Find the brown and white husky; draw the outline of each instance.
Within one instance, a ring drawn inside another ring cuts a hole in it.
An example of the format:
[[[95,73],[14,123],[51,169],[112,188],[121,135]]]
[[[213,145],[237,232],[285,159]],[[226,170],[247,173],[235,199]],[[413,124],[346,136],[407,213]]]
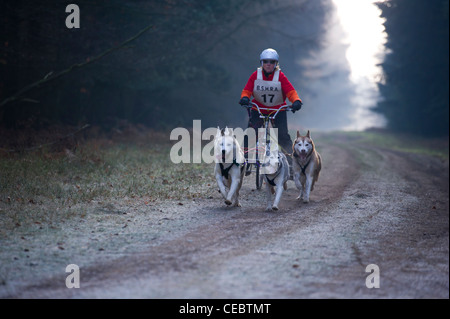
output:
[[[320,154],[316,151],[314,143],[311,137],[309,129],[306,136],[301,136],[298,130],[297,133],[297,137],[293,144],[293,171],[294,173],[293,177],[296,187],[299,189],[300,193],[297,199],[302,199],[305,204],[309,202],[310,193],[314,188],[314,183],[318,180],[322,164],[322,160]]]

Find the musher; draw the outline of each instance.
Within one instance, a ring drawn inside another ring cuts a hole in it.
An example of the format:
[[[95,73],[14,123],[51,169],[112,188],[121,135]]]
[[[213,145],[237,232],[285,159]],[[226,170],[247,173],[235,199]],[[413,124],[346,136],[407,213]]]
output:
[[[275,49],[268,48],[262,51],[260,55],[260,62],[261,66],[251,75],[241,94],[240,105],[248,107],[250,103],[250,99],[253,95],[253,100],[259,107],[272,109],[276,110],[282,106],[286,105],[286,97],[292,104],[293,113],[301,109],[302,105],[302,101],[291,83],[281,70],[279,64],[279,56]],[[293,142],[288,132],[287,117],[287,112],[279,112],[273,123],[274,127],[278,128],[278,143],[282,150],[286,154],[291,153]],[[254,128],[258,137],[257,130],[262,127],[263,123],[257,110],[251,109],[248,126]],[[244,146],[248,151],[248,141],[246,137],[244,140]],[[264,114],[269,114],[271,110],[260,110]],[[291,156],[287,156],[290,166],[292,163]],[[246,175],[250,175],[250,170],[247,170]]]

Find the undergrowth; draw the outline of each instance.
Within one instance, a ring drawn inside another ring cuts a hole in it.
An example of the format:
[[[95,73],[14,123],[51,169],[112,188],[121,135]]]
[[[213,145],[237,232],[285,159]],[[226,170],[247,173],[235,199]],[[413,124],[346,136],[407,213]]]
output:
[[[154,203],[159,201],[192,199],[210,197],[214,182],[211,164],[173,164],[169,157],[171,144],[166,141],[156,140],[119,140],[91,139],[78,144],[74,150],[65,149],[59,152],[53,152],[43,149],[37,151],[0,157],[0,221],[4,229],[10,229],[21,225],[46,222],[52,223],[81,214],[81,210],[73,210],[74,206],[86,206],[98,203],[126,200]]]

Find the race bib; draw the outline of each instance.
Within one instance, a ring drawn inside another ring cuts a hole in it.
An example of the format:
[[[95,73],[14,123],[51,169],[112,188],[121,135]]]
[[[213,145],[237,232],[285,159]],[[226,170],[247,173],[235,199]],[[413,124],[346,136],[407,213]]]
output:
[[[283,95],[281,86],[281,82],[279,80],[279,76],[280,70],[275,71],[274,76],[272,81],[267,81],[263,80],[262,69],[258,67],[257,74],[257,78],[254,83],[253,95],[256,100],[262,104],[268,107],[280,105],[284,103]]]

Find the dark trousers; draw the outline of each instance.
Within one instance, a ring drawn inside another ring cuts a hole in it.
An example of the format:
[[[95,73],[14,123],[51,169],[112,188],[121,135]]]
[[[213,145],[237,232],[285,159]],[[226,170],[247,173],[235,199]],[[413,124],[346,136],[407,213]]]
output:
[[[292,146],[293,142],[288,132],[287,117],[287,111],[280,111],[273,122],[273,126],[278,129],[278,143],[283,153],[292,153]],[[248,127],[253,127],[256,132],[257,137],[257,129],[263,127],[264,121],[259,117],[259,113],[255,110],[251,110],[250,119],[249,117]],[[248,141],[247,136],[244,136],[244,147],[248,150]],[[289,160],[291,158],[288,156]]]

